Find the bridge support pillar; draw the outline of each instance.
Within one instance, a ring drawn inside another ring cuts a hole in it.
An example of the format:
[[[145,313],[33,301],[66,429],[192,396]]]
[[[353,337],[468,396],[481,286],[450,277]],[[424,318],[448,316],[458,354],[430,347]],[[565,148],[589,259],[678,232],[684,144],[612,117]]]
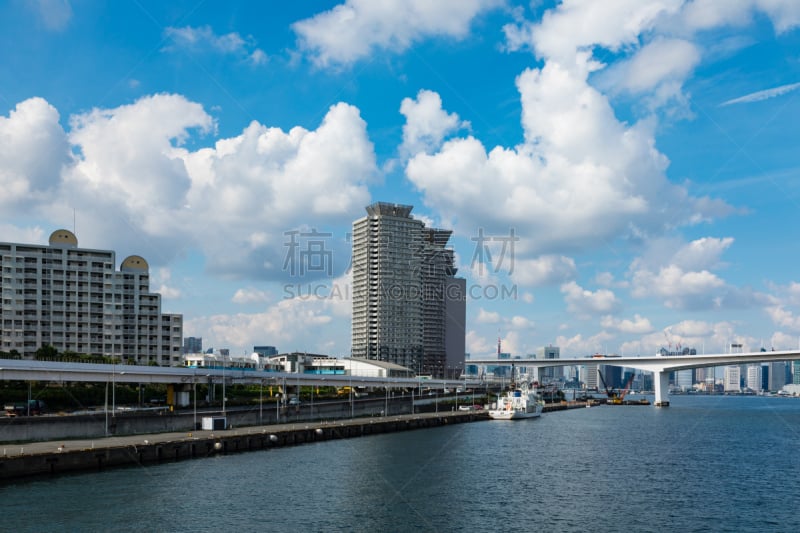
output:
[[[655,399],[655,407],[665,407],[669,406],[668,391],[669,393],[669,371],[662,370],[658,371],[654,371]]]

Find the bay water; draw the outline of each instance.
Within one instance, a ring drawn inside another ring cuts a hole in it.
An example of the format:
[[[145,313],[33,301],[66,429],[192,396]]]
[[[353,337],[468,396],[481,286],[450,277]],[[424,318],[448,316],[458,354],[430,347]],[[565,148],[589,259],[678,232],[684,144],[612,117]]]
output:
[[[656,532],[679,531],[800,531],[800,399],[771,397],[671,396],[671,407],[603,406],[546,414],[537,420],[481,422],[237,454],[165,464],[11,482],[0,486],[0,531],[497,531]]]

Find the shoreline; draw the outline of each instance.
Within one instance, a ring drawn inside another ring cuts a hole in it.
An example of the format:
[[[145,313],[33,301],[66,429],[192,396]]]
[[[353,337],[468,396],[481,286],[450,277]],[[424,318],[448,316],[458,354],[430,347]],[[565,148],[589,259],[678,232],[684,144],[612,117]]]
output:
[[[119,467],[156,464],[223,454],[245,452],[338,439],[354,438],[371,435],[436,427],[453,424],[488,420],[488,415],[479,411],[454,411],[439,413],[428,413],[317,422],[253,426],[233,429],[162,433],[144,435],[116,436],[68,441],[50,441],[3,445],[0,460],[0,482],[42,475],[53,476],[68,473],[98,471]]]
[[[298,421],[289,423],[249,426],[218,430],[203,430],[86,438],[71,440],[54,440],[3,444],[0,459],[0,482],[38,476],[53,476],[70,473],[100,471],[110,468],[147,465],[213,456],[219,454],[238,453],[331,440],[437,427],[446,425],[490,420],[486,411],[471,410],[408,414],[310,422]],[[585,407],[585,401],[545,405],[544,413]]]

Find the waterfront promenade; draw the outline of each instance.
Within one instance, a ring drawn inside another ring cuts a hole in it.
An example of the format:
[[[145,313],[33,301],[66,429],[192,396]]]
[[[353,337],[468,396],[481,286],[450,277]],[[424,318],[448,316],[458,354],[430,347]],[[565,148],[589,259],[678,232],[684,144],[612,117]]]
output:
[[[375,434],[428,428],[488,419],[484,411],[451,411],[436,413],[429,413],[310,422],[303,422],[255,426],[221,430],[208,430],[105,437],[89,439],[48,441],[27,443],[3,444],[0,459],[0,480],[37,475],[51,475],[79,471],[95,471],[113,467],[141,465],[177,460],[206,457],[217,454],[250,451],[336,439],[351,438]]]
[[[52,475],[80,471],[95,471],[115,467],[152,464],[169,461],[206,457],[222,453],[234,453],[338,439],[352,438],[376,434],[438,427],[446,425],[489,420],[485,410],[458,411],[460,410],[307,422],[301,421],[289,423],[252,426],[219,430],[204,430],[102,437],[71,440],[53,440],[37,442],[3,444],[0,459],[0,480],[4,480],[36,475]],[[585,407],[583,401],[546,405],[545,412]]]

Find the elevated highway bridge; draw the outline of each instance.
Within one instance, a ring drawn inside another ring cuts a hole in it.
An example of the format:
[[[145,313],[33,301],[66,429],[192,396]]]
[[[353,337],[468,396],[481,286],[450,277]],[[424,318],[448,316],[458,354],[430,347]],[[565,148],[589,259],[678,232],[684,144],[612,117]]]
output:
[[[674,371],[698,368],[765,362],[800,360],[800,350],[787,350],[789,351],[750,352],[726,354],[663,356],[659,355],[636,357],[591,357],[564,359],[538,359],[524,358],[518,359],[472,358],[468,359],[469,364],[490,366],[515,365],[540,368],[547,367],[600,364],[633,368],[654,373],[655,395],[655,406],[668,406],[669,373]]]
[[[227,368],[223,369],[105,364],[52,362],[30,360],[0,359],[0,380],[43,381],[60,383],[80,382],[162,384],[191,386],[195,384],[228,384],[331,387],[386,387],[390,389],[403,388],[415,389],[421,386],[432,389],[448,389],[464,385],[464,380],[421,379],[416,377],[398,378],[379,376],[328,374],[310,374],[264,371],[255,369]]]

